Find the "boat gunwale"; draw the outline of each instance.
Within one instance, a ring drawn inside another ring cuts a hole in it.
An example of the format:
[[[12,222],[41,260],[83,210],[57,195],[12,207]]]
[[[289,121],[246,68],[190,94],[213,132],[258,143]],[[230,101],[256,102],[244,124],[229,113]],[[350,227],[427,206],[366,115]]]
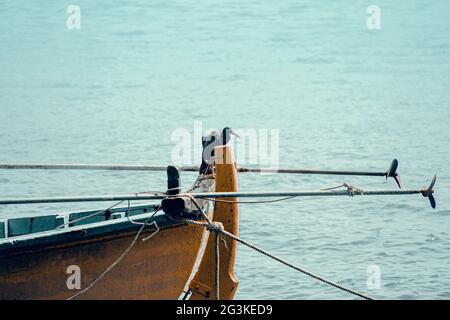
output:
[[[7,257],[55,249],[55,248],[79,245],[88,244],[95,240],[101,241],[113,238],[121,238],[129,236],[139,229],[141,225],[132,224],[126,217],[117,219],[109,220],[64,228],[40,232],[5,238],[0,240],[0,259]],[[156,222],[159,229],[164,229],[183,225],[182,223],[169,219],[162,213],[154,216],[148,223]],[[154,213],[155,211],[133,216],[133,221],[142,222]],[[154,232],[155,228],[149,228],[148,230],[144,230],[143,234],[150,232]]]

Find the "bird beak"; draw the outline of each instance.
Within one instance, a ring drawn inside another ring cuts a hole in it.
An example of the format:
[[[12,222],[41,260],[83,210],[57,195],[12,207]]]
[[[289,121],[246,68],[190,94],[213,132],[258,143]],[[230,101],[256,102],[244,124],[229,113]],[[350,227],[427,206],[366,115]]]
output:
[[[236,132],[231,129],[228,129],[228,133],[231,135],[233,135],[237,137],[238,139],[242,139],[241,138]]]

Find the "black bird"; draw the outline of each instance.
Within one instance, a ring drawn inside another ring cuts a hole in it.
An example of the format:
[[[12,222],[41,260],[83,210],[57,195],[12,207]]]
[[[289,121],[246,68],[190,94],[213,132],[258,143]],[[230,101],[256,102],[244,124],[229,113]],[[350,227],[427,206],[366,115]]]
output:
[[[235,137],[240,138],[240,136],[235,133],[230,127],[225,127],[222,131],[222,145],[226,145],[230,140],[232,135],[237,136]]]
[[[231,139],[231,135],[235,135],[236,137],[241,138],[229,127],[225,127],[221,132],[217,131],[213,131],[209,134],[202,137],[202,144],[203,148],[202,159],[202,163],[200,167],[200,173],[207,174],[211,173],[211,169],[210,166],[213,162],[211,158],[214,157],[214,147],[222,145],[227,145]],[[204,151],[207,147],[210,154]]]

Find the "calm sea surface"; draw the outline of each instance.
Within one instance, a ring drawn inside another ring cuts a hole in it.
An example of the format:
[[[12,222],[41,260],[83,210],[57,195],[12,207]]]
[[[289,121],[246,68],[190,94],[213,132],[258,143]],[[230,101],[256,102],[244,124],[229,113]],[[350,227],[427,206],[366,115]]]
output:
[[[404,188],[417,188],[429,183],[434,172],[438,175],[437,194],[438,208],[432,212],[426,200],[418,196],[312,199],[297,199],[273,204],[241,205],[240,233],[242,237],[295,263],[378,298],[450,299],[450,25],[448,0],[395,2],[382,0],[375,2],[381,9],[381,30],[369,31],[366,26],[368,1],[247,1],[227,0],[218,2],[185,0],[157,1],[74,1],[81,9],[81,29],[69,31],[66,26],[67,3],[63,1],[16,1],[0,2],[0,162],[170,164],[174,143],[170,138],[175,129],[184,128],[193,133],[195,120],[201,120],[204,128],[278,129],[280,133],[280,165],[284,167],[315,167],[339,169],[384,170],[393,158],[399,158]],[[165,173],[34,171],[0,171],[0,198],[128,193],[165,188]],[[240,284],[237,299],[353,299],[349,295],[323,285],[243,247],[239,247],[236,271]],[[364,189],[395,189],[395,183],[378,178],[297,176],[281,175],[262,176],[249,174],[240,176],[240,190],[262,190],[316,189],[348,182]],[[0,218],[105,207],[92,204],[0,206]],[[367,289],[367,268],[375,264],[381,269],[381,289]],[[195,175],[183,174],[183,184],[189,186]]]

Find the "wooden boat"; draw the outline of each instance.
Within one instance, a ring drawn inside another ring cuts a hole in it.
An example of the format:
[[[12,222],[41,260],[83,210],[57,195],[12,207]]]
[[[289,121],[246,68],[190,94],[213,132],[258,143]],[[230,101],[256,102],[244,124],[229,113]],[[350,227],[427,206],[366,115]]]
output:
[[[281,169],[241,168],[237,169],[232,148],[227,145],[231,129],[225,128],[221,133],[215,132],[203,140],[203,149],[215,151],[208,157],[205,151],[202,164],[199,168],[187,167],[180,170],[187,171],[200,170],[192,189],[180,194],[179,170],[172,166],[167,167],[167,192],[158,195],[140,196],[114,196],[19,199],[0,199],[0,205],[31,203],[46,203],[127,200],[129,206],[120,208],[112,207],[102,210],[0,220],[0,299],[189,299],[194,300],[233,299],[239,283],[234,274],[234,263],[236,256],[236,242],[240,243],[289,267],[329,285],[365,299],[372,299],[364,294],[343,286],[286,261],[238,237],[239,216],[238,197],[283,197],[274,201],[290,199],[294,197],[312,197],[414,195],[419,194],[428,199],[432,208],[436,208],[436,201],[434,197],[435,175],[428,187],[406,190],[362,190],[345,183],[339,186],[312,191],[290,191],[238,192],[238,172],[276,172],[296,174],[351,175],[393,178],[400,189],[400,177],[397,172],[398,162],[395,158],[386,171],[323,170],[311,169]],[[160,166],[0,164],[0,169],[16,169],[161,170]],[[130,205],[130,200],[161,200],[160,203],[135,206]]]
[[[169,299],[188,298],[198,300],[214,299],[215,271],[214,238],[205,228],[186,224],[171,217],[166,213],[159,212],[151,218],[129,253],[102,278],[98,279],[102,272],[112,265],[129,247],[144,222],[162,207],[159,203],[154,204],[113,208],[101,211],[79,212],[10,219],[0,222],[0,299],[66,299],[75,297],[79,299]],[[216,161],[214,167],[200,173],[190,192],[217,191],[238,191],[237,171],[231,146],[219,145],[214,148],[215,157],[219,155],[228,161]],[[236,252],[236,242],[224,238],[220,243],[220,299],[232,299],[236,292],[238,283],[233,270]],[[199,203],[211,220],[222,223],[225,230],[237,236],[239,221],[237,202],[212,202],[204,200]],[[182,213],[193,219],[202,220],[192,203],[188,203]],[[149,241],[141,241],[153,234]],[[96,280],[95,285],[86,290]]]

